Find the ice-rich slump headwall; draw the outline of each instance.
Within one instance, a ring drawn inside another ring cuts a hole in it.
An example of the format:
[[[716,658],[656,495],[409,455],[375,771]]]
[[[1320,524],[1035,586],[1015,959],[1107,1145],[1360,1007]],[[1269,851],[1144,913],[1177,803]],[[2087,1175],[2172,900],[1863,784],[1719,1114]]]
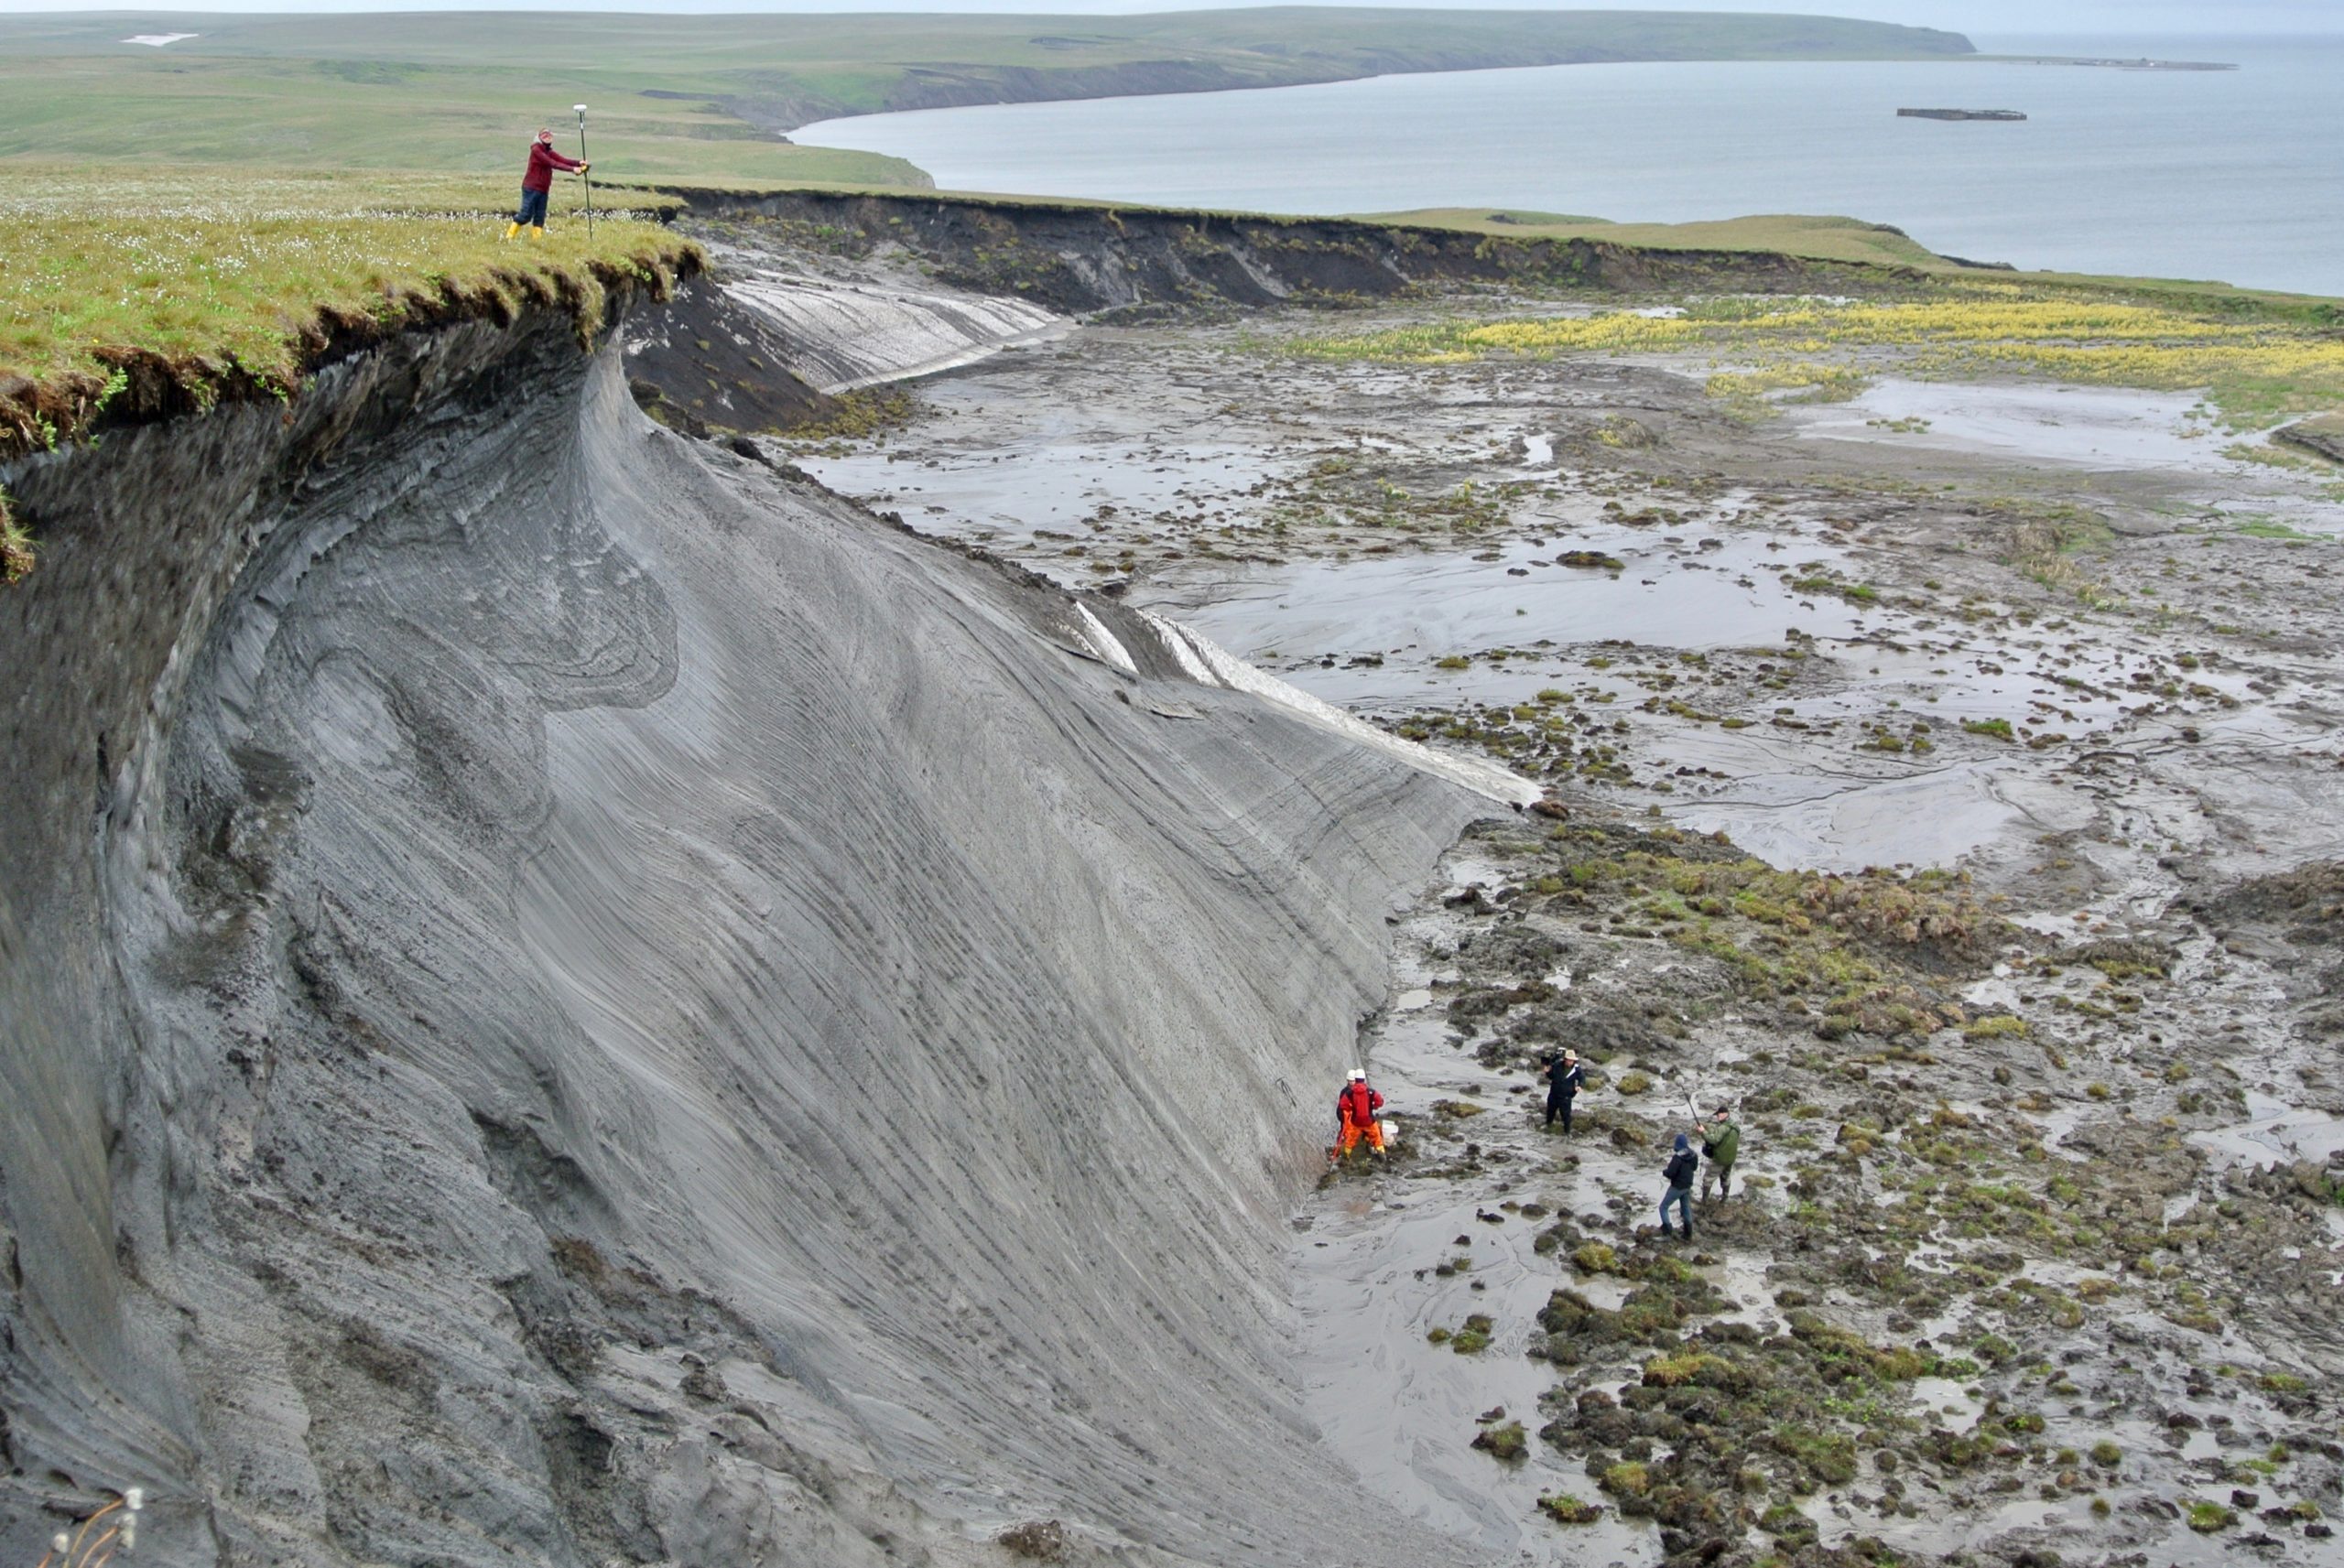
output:
[[[1278,703],[1194,679],[1161,628],[916,540],[790,477],[653,427],[628,400],[613,351],[581,357],[565,322],[538,318],[407,336],[331,368],[288,406],[223,407],[0,474],[45,541],[40,570],[0,599],[8,853],[0,857],[0,1559],[33,1561],[58,1521],[134,1483],[149,1492],[141,1558],[168,1563],[993,1562],[990,1533],[1012,1519],[1063,1519],[1087,1557],[1211,1563],[1440,1562],[1451,1549],[1388,1521],[1334,1469],[1298,1417],[1280,1362],[1282,1204],[1314,1160],[1327,1089],[1383,984],[1383,912],[1485,801]]]

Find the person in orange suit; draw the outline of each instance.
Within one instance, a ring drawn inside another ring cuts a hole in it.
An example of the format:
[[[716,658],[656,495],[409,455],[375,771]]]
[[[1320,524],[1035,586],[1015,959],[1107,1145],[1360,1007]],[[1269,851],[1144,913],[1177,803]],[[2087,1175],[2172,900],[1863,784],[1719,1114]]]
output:
[[[1362,1139],[1378,1158],[1384,1154],[1384,1139],[1377,1115],[1385,1103],[1384,1097],[1368,1084],[1365,1070],[1354,1067],[1349,1074],[1349,1080],[1338,1097],[1339,1139],[1333,1158],[1339,1160],[1349,1155]]]

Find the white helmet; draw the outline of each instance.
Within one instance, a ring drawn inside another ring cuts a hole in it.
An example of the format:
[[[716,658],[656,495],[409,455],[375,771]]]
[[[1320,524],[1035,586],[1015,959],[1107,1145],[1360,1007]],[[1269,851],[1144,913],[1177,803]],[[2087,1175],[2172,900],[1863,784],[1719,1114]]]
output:
[[[1349,1071],[1349,1078],[1352,1081],[1365,1081],[1367,1075],[1362,1067],[1354,1067]]]

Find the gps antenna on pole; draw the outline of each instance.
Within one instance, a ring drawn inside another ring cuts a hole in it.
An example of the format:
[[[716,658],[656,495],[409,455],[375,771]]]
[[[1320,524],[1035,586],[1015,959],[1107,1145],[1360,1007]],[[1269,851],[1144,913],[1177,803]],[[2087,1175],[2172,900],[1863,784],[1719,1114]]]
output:
[[[573,106],[578,118],[581,141],[581,164],[588,162],[586,138],[586,104],[580,103]],[[590,241],[592,235],[593,221],[591,172],[581,171],[581,177],[584,181],[587,224]]]

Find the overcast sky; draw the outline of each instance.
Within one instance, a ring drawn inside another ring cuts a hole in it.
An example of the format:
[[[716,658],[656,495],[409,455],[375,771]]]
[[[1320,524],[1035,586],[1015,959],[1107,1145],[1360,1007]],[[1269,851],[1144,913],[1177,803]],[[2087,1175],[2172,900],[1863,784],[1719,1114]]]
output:
[[[2332,33],[2344,31],[2344,0],[1640,0],[1640,4],[1618,5],[1518,5],[1511,8],[1559,9],[1620,8],[1807,12],[1928,26],[1992,37],[2029,34],[2150,34]],[[1232,0],[1191,0],[1187,5],[1151,0],[237,0],[142,5],[117,0],[0,0],[0,15],[70,11],[118,11],[129,16],[151,16],[168,11],[371,11],[537,9],[704,13],[874,10],[1118,13],[1208,8]],[[1405,4],[1479,7],[1491,0],[1394,0]]]

